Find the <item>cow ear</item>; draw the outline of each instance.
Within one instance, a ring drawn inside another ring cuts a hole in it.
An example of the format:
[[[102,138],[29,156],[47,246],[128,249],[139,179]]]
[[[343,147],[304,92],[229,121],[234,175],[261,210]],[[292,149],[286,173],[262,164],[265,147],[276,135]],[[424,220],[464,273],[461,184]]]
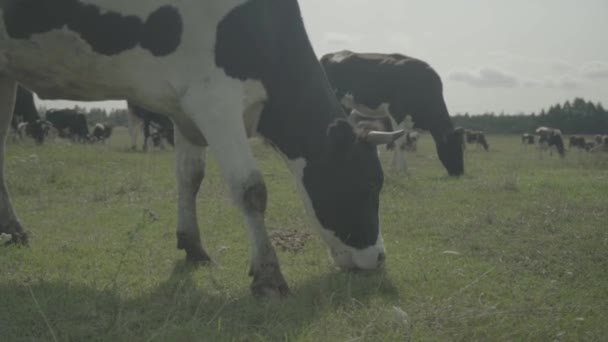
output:
[[[329,138],[334,151],[339,153],[343,153],[349,150],[355,144],[356,137],[353,126],[347,121],[343,119],[338,119],[331,124],[328,128],[327,134]]]

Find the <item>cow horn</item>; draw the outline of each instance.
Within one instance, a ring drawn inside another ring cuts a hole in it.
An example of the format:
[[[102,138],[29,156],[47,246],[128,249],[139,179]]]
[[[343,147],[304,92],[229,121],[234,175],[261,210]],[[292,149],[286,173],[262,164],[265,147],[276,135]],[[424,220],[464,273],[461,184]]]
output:
[[[377,131],[373,130],[368,132],[365,139],[368,142],[374,145],[382,145],[391,143],[405,134],[405,130],[400,130],[392,132]]]

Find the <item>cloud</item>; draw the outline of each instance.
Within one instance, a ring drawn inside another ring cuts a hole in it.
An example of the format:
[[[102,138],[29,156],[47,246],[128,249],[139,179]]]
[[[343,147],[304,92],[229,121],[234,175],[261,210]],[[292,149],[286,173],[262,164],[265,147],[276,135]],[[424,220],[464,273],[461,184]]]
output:
[[[386,38],[388,45],[399,50],[406,50],[410,48],[411,48],[412,42],[412,38],[407,35],[400,32],[392,32],[388,34],[387,33]]]
[[[599,79],[608,79],[608,63],[604,62],[589,62],[584,65],[581,69],[581,73],[583,77],[596,80]]]
[[[580,80],[574,77],[567,76],[563,76],[559,78],[539,79],[522,77],[506,71],[501,70],[497,68],[485,67],[475,71],[454,71],[448,74],[448,79],[454,81],[465,83],[472,86],[482,88],[513,88],[517,87],[530,88],[542,88],[568,90],[581,88],[582,84]]]
[[[352,48],[352,46],[358,43],[360,39],[357,37],[348,34],[337,32],[326,32],[323,38],[326,46],[337,49],[342,48]]]
[[[548,62],[552,70],[558,72],[569,72],[575,69],[575,66],[565,61],[561,60],[553,60]]]
[[[448,76],[449,80],[461,82],[477,87],[498,88],[512,88],[517,86],[520,84],[520,80],[515,76],[507,72],[485,66],[477,71],[453,71]]]
[[[580,88],[581,86],[580,82],[574,79],[567,77],[562,77],[562,78],[555,80],[549,80],[545,81],[543,85],[545,88],[556,89],[568,90]]]
[[[488,57],[489,57],[502,63],[506,63],[510,65],[515,65],[519,67],[523,66],[528,68],[532,67],[537,69],[539,68],[556,73],[566,73],[574,71],[578,68],[575,65],[567,61],[560,59],[545,59],[511,53],[504,51],[492,51],[488,53]]]

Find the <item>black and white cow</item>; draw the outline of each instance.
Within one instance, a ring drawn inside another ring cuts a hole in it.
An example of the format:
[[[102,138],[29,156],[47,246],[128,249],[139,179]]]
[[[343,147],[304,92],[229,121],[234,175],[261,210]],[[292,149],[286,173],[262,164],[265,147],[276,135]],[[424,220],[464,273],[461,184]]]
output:
[[[301,190],[307,210],[338,266],[348,269],[375,269],[383,264],[385,254],[379,219],[379,196],[383,183],[383,174],[373,142],[385,144],[393,140],[396,134],[356,129],[349,123],[326,78],[308,39],[296,0],[125,1],[121,0],[5,0],[0,3],[0,144],[4,144],[6,128],[10,122],[17,82],[21,82],[43,99],[96,100],[124,99],[155,112],[167,114],[175,124],[176,162],[178,197],[177,246],[186,251],[187,260],[207,262],[210,258],[201,243],[196,212],[196,198],[204,173],[206,147],[214,154],[248,226],[251,248],[252,291],[258,295],[284,295],[288,289],[265,227],[266,187],[249,145],[248,134],[260,133],[284,157]],[[26,242],[27,236],[12,206],[4,179],[4,156],[0,152],[0,233],[9,233],[15,242]],[[449,119],[432,131],[440,144],[440,156],[453,173],[462,174],[461,155],[451,151]],[[436,105],[447,114],[441,104]]]
[[[475,144],[480,147],[484,147],[482,148],[486,151],[490,150],[489,149],[489,145],[485,136],[484,132],[479,130],[467,130],[469,129],[465,130],[466,142],[470,144]]]
[[[42,144],[47,136],[51,128],[48,122],[42,119],[41,118],[35,106],[34,97],[32,92],[20,86],[17,88],[13,117],[11,121],[11,127],[16,132],[18,137],[21,139],[27,136],[31,137],[37,144]]]
[[[72,141],[83,142],[89,141],[89,130],[86,115],[70,109],[63,109],[61,110],[48,110],[46,113],[46,119],[59,131],[59,137],[71,139]]]
[[[424,61],[398,54],[358,53],[347,51],[325,54],[320,60],[339,100],[347,107],[356,109],[367,116],[390,117],[398,124],[404,125],[406,116],[411,116],[415,128],[429,130],[434,139],[439,158],[450,175],[463,175],[464,169],[462,147],[450,118],[443,96],[442,82],[440,76]],[[400,149],[395,149],[394,159],[399,157]],[[402,169],[405,162],[403,158]]]
[[[110,138],[113,128],[110,124],[106,124],[98,123],[93,127],[93,130],[91,134],[91,139],[92,141],[105,143],[105,140]]]
[[[138,128],[141,124],[143,131],[144,138],[143,149],[145,152],[148,148],[148,142],[151,138],[154,146],[162,146],[162,140],[166,141],[173,146],[174,144],[174,126],[170,119],[167,116],[149,111],[130,102],[128,102],[128,128],[132,143],[131,148],[134,150],[138,149],[136,145]],[[152,127],[154,131],[150,131]]]
[[[574,135],[569,137],[569,142],[568,147],[570,148],[574,148],[585,149],[586,147],[586,141],[585,137],[581,136]]]
[[[535,132],[539,137],[539,146],[541,150],[549,149],[551,156],[552,154],[552,148],[556,148],[560,157],[565,157],[565,149],[561,132],[559,129],[542,126],[536,129]]]

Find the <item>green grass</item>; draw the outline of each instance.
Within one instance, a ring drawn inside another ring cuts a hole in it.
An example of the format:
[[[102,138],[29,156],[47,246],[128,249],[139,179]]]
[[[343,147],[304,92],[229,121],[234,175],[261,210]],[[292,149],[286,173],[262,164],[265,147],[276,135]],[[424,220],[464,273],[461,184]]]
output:
[[[176,197],[173,152],[155,151],[147,154],[127,151],[126,131],[117,129],[111,143],[105,146],[50,144],[39,147],[28,144],[9,144],[7,151],[7,180],[17,212],[31,237],[31,248],[0,247],[0,341],[352,341],[605,341],[608,331],[608,156],[570,151],[565,159],[540,155],[535,148],[521,146],[518,136],[488,136],[492,151],[487,153],[470,146],[466,153],[466,175],[458,179],[449,178],[437,160],[430,136],[422,136],[418,152],[409,154],[409,173],[401,176],[387,169],[380,216],[387,249],[387,262],[384,272],[351,274],[334,269],[321,240],[315,235],[299,252],[277,251],[293,295],[281,302],[256,301],[249,292],[247,235],[243,220],[232,204],[214,159],[210,158],[198,205],[203,242],[218,265],[193,269],[183,262],[184,253],[175,249]],[[268,229],[309,230],[308,223],[290,175],[280,159],[269,148],[254,140],[253,145],[269,188]],[[389,155],[383,150],[383,165],[389,165]]]

